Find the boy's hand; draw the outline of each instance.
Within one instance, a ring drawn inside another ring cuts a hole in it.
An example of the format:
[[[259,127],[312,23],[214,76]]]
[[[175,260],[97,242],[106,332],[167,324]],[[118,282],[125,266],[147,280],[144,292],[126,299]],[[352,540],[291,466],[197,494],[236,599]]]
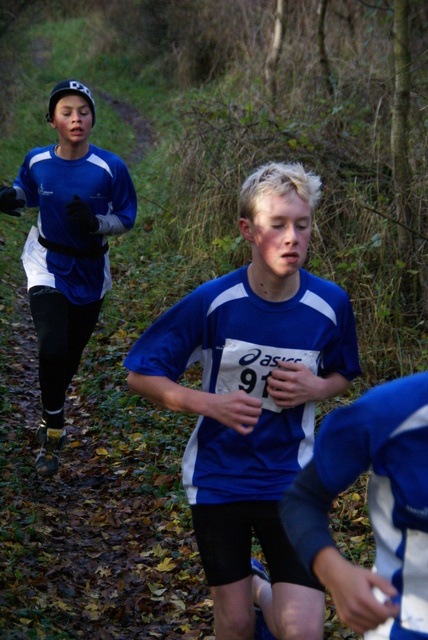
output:
[[[66,205],[67,214],[71,216],[72,220],[85,231],[89,233],[95,233],[99,228],[99,223],[97,219],[93,214],[90,206],[82,201],[78,195],[74,195],[74,199]]]
[[[211,418],[243,435],[247,435],[252,432],[262,412],[262,399],[252,397],[242,390],[221,394],[212,393],[190,388],[177,383],[164,376],[153,376],[136,373],[131,371],[128,375],[127,382],[132,392],[136,393],[161,406],[171,410],[199,415],[204,415]]]
[[[277,406],[285,408],[292,408],[310,401],[319,400],[319,395],[317,389],[321,381],[321,379],[315,375],[303,364],[290,361],[286,362],[280,361],[279,366],[273,370],[267,381],[267,390]]]
[[[398,617],[400,608],[398,603],[391,602],[398,595],[394,586],[387,580],[381,576],[365,568],[353,565],[340,554],[336,548],[328,547],[321,550],[315,557],[313,563],[314,572],[320,580],[330,591],[339,617],[344,624],[362,634],[369,630],[374,629],[391,617]],[[381,600],[375,594],[376,590],[382,594]]]
[[[17,210],[25,205],[25,199],[18,199],[16,191],[13,187],[2,187],[0,190],[0,210],[4,213],[18,218],[22,214]]]

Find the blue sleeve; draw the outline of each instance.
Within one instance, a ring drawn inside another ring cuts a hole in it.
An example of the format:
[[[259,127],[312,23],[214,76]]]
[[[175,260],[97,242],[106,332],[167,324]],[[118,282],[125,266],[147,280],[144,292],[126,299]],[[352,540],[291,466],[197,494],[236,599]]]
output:
[[[357,400],[351,404],[334,410],[325,418],[315,441],[314,457],[321,480],[329,490],[338,493],[346,488],[362,473],[366,471],[373,465],[382,466],[386,443],[391,440],[391,434],[403,425],[412,414],[418,411],[422,403],[426,402],[428,374],[420,373],[408,377],[391,381],[368,390]]]
[[[18,175],[14,182],[14,187],[19,187],[24,192],[26,201],[25,207],[38,207],[40,203],[40,199],[38,185],[32,177],[30,169],[30,161],[31,157],[34,153],[34,151],[27,155],[21,167]]]
[[[140,374],[156,376],[165,376],[176,382],[188,365],[192,355],[201,345],[202,339],[204,314],[201,298],[196,291],[179,302],[156,321],[139,339],[132,348],[124,362],[126,368]],[[193,358],[194,362],[198,358]]]
[[[314,457],[319,475],[324,485],[336,495],[347,488],[362,473],[370,468],[373,453],[370,432],[374,420],[369,407],[363,403],[361,399],[350,405],[336,409],[326,417],[315,440]]]
[[[329,491],[322,482],[315,464],[312,460],[296,477],[291,486],[285,490],[279,507],[281,520],[288,536],[300,559],[308,571],[312,572],[312,563],[314,558],[319,551],[327,546],[336,546],[330,533],[328,513],[335,494]]]
[[[340,373],[349,381],[362,374],[359,362],[357,335],[354,315],[351,302],[347,294],[344,291],[340,309],[337,313],[337,329],[335,337],[323,353],[323,357],[321,365],[321,375],[327,375],[334,372]]]

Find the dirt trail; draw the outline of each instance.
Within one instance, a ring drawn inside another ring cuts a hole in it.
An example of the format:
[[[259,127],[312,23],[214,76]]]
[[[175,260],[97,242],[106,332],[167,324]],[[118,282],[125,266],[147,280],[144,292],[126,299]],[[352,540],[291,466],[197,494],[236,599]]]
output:
[[[136,107],[124,101],[119,100],[100,90],[95,90],[96,96],[101,98],[105,102],[109,103],[114,110],[119,114],[121,118],[133,128],[135,132],[135,144],[123,158],[127,165],[138,164],[147,151],[155,142],[155,136],[153,128],[151,124],[141,113]]]

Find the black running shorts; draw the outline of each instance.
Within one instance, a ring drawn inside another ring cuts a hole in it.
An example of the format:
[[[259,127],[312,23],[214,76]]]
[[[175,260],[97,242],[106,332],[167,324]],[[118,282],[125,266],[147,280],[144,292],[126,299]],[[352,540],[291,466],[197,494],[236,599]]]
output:
[[[193,525],[201,558],[208,584],[214,586],[229,584],[243,579],[251,575],[251,558],[253,535],[259,541],[267,563],[272,583],[282,582],[296,584],[324,591],[322,586],[313,575],[308,573],[297,557],[288,539],[280,519],[277,501],[242,501],[229,503],[210,505],[192,505]]]

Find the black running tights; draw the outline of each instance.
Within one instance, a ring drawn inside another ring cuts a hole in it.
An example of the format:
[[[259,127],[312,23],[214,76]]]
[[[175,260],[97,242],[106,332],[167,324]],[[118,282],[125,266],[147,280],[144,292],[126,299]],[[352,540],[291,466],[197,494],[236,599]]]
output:
[[[36,286],[29,290],[30,307],[38,338],[39,354],[39,377],[43,407],[51,413],[59,410],[64,406],[66,390],[78,368],[82,353],[91,336],[96,324],[103,300],[83,305],[72,304],[63,294],[54,288],[43,286]]]

